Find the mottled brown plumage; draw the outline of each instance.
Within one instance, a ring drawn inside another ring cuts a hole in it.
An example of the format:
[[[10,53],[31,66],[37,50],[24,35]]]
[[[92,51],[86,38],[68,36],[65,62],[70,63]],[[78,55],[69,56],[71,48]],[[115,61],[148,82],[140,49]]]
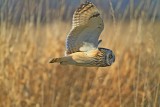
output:
[[[72,28],[67,37],[66,44],[66,56],[59,58],[54,58],[49,62],[52,63],[59,63],[63,65],[75,65],[79,66],[96,67],[102,67],[109,66],[115,61],[115,57],[113,53],[110,49],[102,48],[98,48],[99,43],[103,40],[98,40],[101,33],[104,28],[104,24],[102,19],[98,10],[94,4],[90,2],[87,2],[83,4],[74,12],[72,22]]]

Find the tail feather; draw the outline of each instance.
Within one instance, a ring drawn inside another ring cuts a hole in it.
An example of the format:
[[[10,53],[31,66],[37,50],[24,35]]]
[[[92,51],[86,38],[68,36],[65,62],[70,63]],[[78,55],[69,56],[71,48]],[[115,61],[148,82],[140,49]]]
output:
[[[60,63],[61,62],[61,58],[53,58],[48,62],[51,63]]]

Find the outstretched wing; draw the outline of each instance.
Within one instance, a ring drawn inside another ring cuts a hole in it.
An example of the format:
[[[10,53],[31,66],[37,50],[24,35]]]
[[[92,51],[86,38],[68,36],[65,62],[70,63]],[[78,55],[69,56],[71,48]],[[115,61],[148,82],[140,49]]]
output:
[[[87,1],[85,4],[83,4],[74,12],[72,22],[72,28],[70,32],[67,37],[66,44],[66,54],[69,54],[80,51],[86,51],[90,50],[95,49],[98,47],[98,39],[104,27],[104,24],[99,12],[95,5],[92,3]]]

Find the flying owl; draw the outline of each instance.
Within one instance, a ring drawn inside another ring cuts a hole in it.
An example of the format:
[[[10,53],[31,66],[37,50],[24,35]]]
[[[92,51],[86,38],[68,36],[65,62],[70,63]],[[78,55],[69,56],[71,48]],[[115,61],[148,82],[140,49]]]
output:
[[[89,67],[104,67],[112,65],[112,64],[115,60],[115,56],[111,49],[102,48],[98,47],[102,40],[98,40],[101,33],[104,28],[104,24],[99,12],[95,5],[92,3],[87,1],[83,4],[74,12],[72,22],[72,26],[71,30],[68,35],[66,39],[66,49],[65,56],[58,58],[52,58],[50,61],[50,63],[59,63],[62,65],[73,65]]]

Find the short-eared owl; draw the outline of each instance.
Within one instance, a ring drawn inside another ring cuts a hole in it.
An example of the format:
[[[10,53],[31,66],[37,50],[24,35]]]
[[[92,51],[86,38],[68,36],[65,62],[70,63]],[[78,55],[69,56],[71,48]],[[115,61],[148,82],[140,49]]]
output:
[[[66,50],[65,54],[66,54],[64,57],[56,58],[51,59],[50,63],[59,63],[63,65],[73,65],[91,67],[104,67],[112,65],[112,64],[115,60],[115,56],[113,52],[109,49],[103,48],[99,48],[98,46],[102,40],[98,40],[101,33],[104,28],[104,24],[99,12],[95,5],[92,3],[87,1],[87,2],[83,4],[74,12],[73,17],[72,24],[72,28],[70,32],[67,37],[66,42]]]

